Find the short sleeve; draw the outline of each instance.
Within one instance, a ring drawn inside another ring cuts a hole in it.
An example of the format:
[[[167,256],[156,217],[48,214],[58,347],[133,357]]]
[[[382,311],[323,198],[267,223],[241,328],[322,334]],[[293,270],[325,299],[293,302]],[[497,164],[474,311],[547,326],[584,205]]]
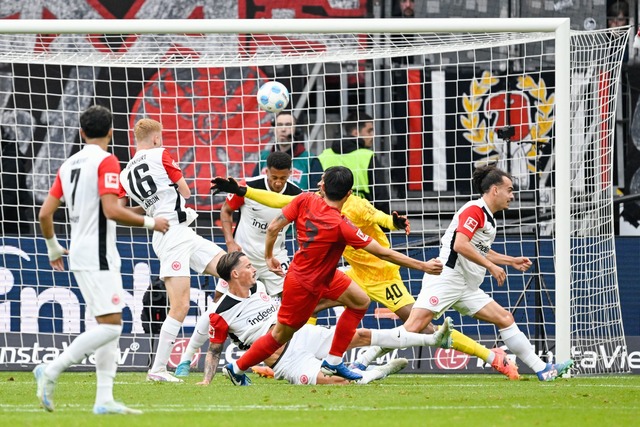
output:
[[[298,217],[300,209],[301,204],[305,201],[307,197],[311,196],[316,197],[309,193],[303,193],[294,198],[289,204],[282,208],[282,212],[286,219],[290,222],[294,221]]]
[[[60,177],[59,170],[58,173],[50,190],[49,194],[54,197],[60,200],[63,198],[63,194],[62,183]]]
[[[223,344],[228,336],[228,325],[226,321],[219,314],[215,313],[211,313],[209,317],[210,319],[209,337],[210,343],[217,344]]]
[[[475,205],[470,206],[460,213],[459,218],[459,223],[456,232],[461,233],[465,235],[471,239],[475,233],[477,229],[483,227],[484,225],[485,216],[484,213],[480,207]]]
[[[120,183],[119,179],[120,171],[120,165],[118,160],[114,155],[110,155],[101,162],[98,168],[98,194],[101,196],[105,194],[114,194],[119,195],[120,191]]]
[[[175,161],[171,156],[165,148],[162,154],[162,163],[166,171],[169,178],[173,183],[177,183],[183,176],[181,169],[179,167]]]
[[[244,203],[244,197],[236,195],[237,194],[228,194],[226,198],[226,203],[230,208],[234,210],[238,210]]]
[[[347,245],[351,246],[356,249],[360,249],[365,247],[372,241],[371,237],[367,235],[358,228],[351,223],[348,219],[344,218],[340,225],[341,232],[345,241]]]

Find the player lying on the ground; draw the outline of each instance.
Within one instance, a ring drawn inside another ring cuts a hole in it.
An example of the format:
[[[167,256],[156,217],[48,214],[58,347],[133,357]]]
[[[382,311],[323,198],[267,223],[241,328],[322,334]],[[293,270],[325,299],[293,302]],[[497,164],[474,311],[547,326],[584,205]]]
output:
[[[228,292],[218,302],[215,308],[209,315],[210,346],[206,357],[203,381],[197,384],[208,385],[215,375],[224,342],[229,337],[242,349],[246,349],[258,338],[267,333],[275,325],[277,313],[277,304],[266,293],[264,286],[255,280],[256,269],[242,252],[233,252],[223,256],[218,264],[218,274],[229,283]],[[335,330],[313,325],[305,325],[295,333],[289,344],[281,347],[264,362],[273,368],[276,379],[284,379],[293,384],[349,384],[346,379],[335,376],[328,376],[320,371],[322,360],[328,353]],[[449,348],[451,344],[450,331],[451,319],[447,318],[439,331],[431,335],[408,333],[400,333],[390,330],[380,330],[358,329],[348,348],[365,346],[373,344],[391,348],[399,348],[428,345]],[[357,383],[362,384],[383,378],[404,368],[407,364],[407,359],[395,359],[386,364],[361,373],[362,377]],[[194,335],[192,339],[205,336],[202,332]],[[203,339],[196,348],[205,343]]]
[[[343,255],[350,266],[346,271],[346,275],[359,285],[371,299],[386,306],[405,322],[411,313],[415,300],[404,284],[399,272],[399,266],[380,259],[363,250],[347,246]],[[343,206],[342,214],[367,235],[377,241],[381,246],[389,248],[391,246],[381,226],[391,230],[404,230],[409,235],[410,224],[407,218],[394,212],[390,215],[378,210],[365,199],[351,194]],[[481,358],[499,372],[514,380],[519,379],[518,367],[501,348],[489,349],[460,332],[453,330],[453,348],[458,351]],[[294,196],[273,193],[238,185],[233,178],[226,179],[216,178],[211,181],[219,188],[232,194],[240,194],[246,199],[251,199],[270,207],[281,208],[293,200]],[[384,353],[384,349],[376,348],[361,354],[353,365],[364,368]],[[336,302],[325,299],[321,301],[315,312],[336,306]],[[432,325],[427,325],[426,332],[434,331]]]

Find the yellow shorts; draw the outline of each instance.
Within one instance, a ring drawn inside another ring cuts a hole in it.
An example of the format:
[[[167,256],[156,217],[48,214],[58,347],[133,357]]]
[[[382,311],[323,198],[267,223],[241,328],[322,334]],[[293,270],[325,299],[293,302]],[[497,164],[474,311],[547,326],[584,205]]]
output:
[[[372,300],[378,302],[394,312],[407,305],[415,303],[415,299],[411,294],[403,282],[399,274],[384,278],[380,281],[374,282],[368,282],[361,280],[350,267],[344,273],[360,286]]]

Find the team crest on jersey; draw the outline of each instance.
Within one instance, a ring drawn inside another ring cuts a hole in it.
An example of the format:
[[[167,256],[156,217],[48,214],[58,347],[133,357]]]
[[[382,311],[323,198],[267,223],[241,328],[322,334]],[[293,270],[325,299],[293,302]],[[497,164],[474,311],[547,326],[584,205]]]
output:
[[[303,374],[303,375],[300,376],[300,383],[305,385],[309,383],[309,379],[308,376]]]
[[[177,261],[174,261],[171,266],[174,271],[177,271],[181,269],[181,263]]]
[[[266,293],[262,292],[260,292],[259,295],[262,300],[266,302],[270,300],[270,298]]]
[[[119,178],[118,174],[114,173],[105,173],[104,178],[104,184],[105,188],[119,189]]]
[[[478,221],[471,217],[468,217],[465,222],[463,226],[465,228],[471,232],[474,233],[479,224]]]

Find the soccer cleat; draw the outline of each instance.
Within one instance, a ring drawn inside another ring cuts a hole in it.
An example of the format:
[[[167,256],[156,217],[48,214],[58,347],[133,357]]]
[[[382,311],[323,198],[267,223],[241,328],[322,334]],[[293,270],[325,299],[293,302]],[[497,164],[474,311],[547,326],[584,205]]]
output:
[[[433,334],[436,342],[435,346],[445,349],[450,349],[453,345],[453,341],[451,337],[452,330],[453,326],[453,321],[449,316],[444,319],[443,325],[439,327],[437,331]]]
[[[178,366],[176,367],[174,375],[177,377],[186,377],[188,376],[190,372],[191,363],[189,360],[185,360],[187,361],[180,362]]]
[[[107,403],[99,405],[94,405],[93,413],[98,415],[111,414],[122,414],[139,415],[143,413],[142,411],[136,409],[130,408],[119,402],[112,401]]]
[[[252,372],[264,378],[274,378],[274,372],[270,367],[266,366],[255,366],[251,368]]]
[[[345,366],[343,362],[342,362],[337,365],[333,365],[329,364],[326,360],[323,360],[321,367],[321,371],[326,375],[331,376],[335,375],[346,379],[350,381],[360,380],[362,377],[362,375],[352,370]]]
[[[233,371],[233,367],[231,363],[230,363],[222,367],[222,371],[225,376],[229,378],[232,383],[237,386],[249,386],[252,384],[250,379],[244,374],[237,374]]]
[[[46,364],[39,364],[32,370],[36,381],[37,389],[37,396],[41,405],[47,412],[54,412],[54,406],[53,397],[56,383],[48,378],[45,373]]]
[[[181,379],[177,378],[165,370],[158,372],[153,372],[149,371],[147,377],[147,381],[164,382],[171,382],[178,383],[183,382]]]
[[[494,359],[490,366],[500,373],[506,376],[511,380],[519,380],[520,378],[517,365],[509,358],[504,350],[500,348],[494,348],[490,350],[494,355]]]
[[[369,368],[363,364],[359,362],[355,361],[351,363],[349,367],[352,370],[365,371]]]
[[[383,378],[396,373],[404,369],[408,364],[408,360],[405,358],[397,358],[391,360],[387,363],[383,365],[377,367],[374,369],[380,371],[384,374]]]
[[[574,363],[573,360],[570,359],[563,363],[554,364],[548,363],[545,369],[536,373],[540,381],[553,381],[558,378],[567,373]]]

